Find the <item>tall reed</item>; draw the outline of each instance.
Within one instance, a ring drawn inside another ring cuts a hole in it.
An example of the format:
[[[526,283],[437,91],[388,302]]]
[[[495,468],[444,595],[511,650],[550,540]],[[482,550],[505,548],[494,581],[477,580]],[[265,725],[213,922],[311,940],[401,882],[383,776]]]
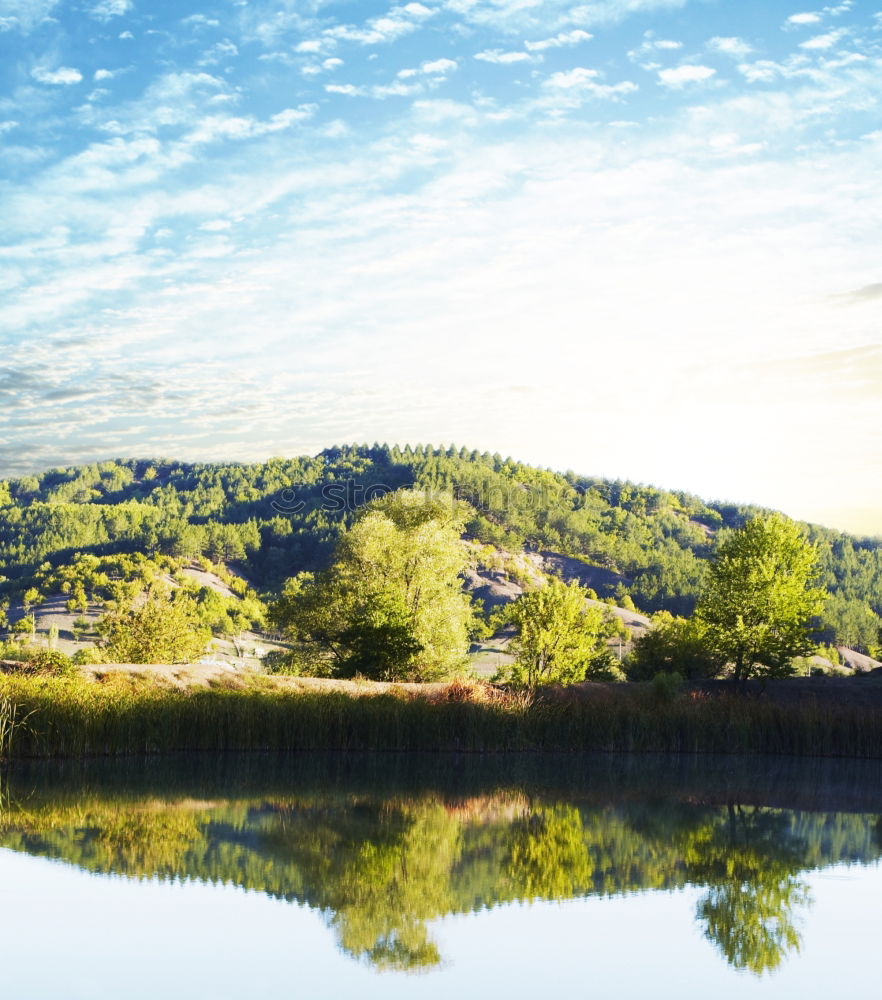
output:
[[[335,690],[291,690],[256,681],[241,688],[178,689],[158,683],[109,676],[105,682],[89,682],[82,679],[0,675],[0,747],[7,756],[82,756],[150,753],[177,750],[346,750],[497,752],[510,751],[635,751],[687,753],[753,753],[882,758],[882,710],[818,699],[786,704],[728,694],[701,697],[689,692],[661,702],[648,690],[626,685],[605,687],[581,696],[520,698],[453,691],[430,697],[399,690],[377,694],[352,694]]]

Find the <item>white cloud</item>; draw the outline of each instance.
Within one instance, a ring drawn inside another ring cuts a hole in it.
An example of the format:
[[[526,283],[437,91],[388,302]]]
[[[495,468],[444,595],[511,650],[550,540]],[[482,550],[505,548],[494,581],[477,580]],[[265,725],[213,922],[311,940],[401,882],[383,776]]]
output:
[[[37,82],[49,85],[72,85],[81,82],[83,78],[81,72],[75,68],[63,66],[53,70],[42,67],[36,67],[31,71],[31,75]]]
[[[479,52],[475,54],[474,59],[489,63],[505,65],[523,62],[528,62],[533,60],[529,53],[522,51],[504,51],[496,49],[492,49]]]
[[[364,89],[351,84],[325,84],[324,88],[327,93],[339,94],[347,96],[359,96],[365,93]]]
[[[225,39],[216,43],[207,50],[198,61],[197,65],[202,66],[208,66],[215,65],[226,59],[238,56],[239,52],[238,47],[232,42],[227,39]]]
[[[458,69],[458,63],[453,60],[445,58],[435,60],[425,61],[417,68],[406,68],[399,71],[397,75],[399,79],[411,79],[420,75],[442,77]]]
[[[794,14],[787,18],[785,24],[789,25],[798,26],[817,24],[821,22],[822,18],[821,14],[814,12],[804,12]]]
[[[13,120],[7,120],[5,121],[0,121],[0,134],[3,134],[17,127],[19,123]]]
[[[312,117],[317,107],[312,104],[305,104],[295,108],[288,108],[271,116],[268,122],[261,127],[264,132],[277,131],[288,127],[293,124],[304,121]]]
[[[319,39],[307,39],[297,44],[294,48],[295,52],[307,54],[316,54],[321,53],[328,43],[327,40]]]
[[[815,36],[801,43],[800,47],[807,50],[825,50],[831,48],[844,37],[847,33],[844,29],[836,29],[821,35]]]
[[[650,59],[660,52],[667,52],[679,50],[683,47],[680,41],[655,37],[655,31],[649,30],[644,33],[644,40],[640,46],[628,52],[628,58],[633,62],[640,63],[644,69],[651,71],[659,68],[658,64],[651,62],[641,63],[641,60]]]
[[[113,17],[123,16],[134,8],[132,0],[100,0],[97,4],[93,5],[89,10],[90,15],[97,20],[104,22],[110,21]]]
[[[406,84],[400,81],[394,81],[388,84],[372,86],[368,92],[371,97],[381,100],[390,97],[404,97],[413,96],[422,93],[424,89],[421,83],[416,83]]]
[[[580,3],[572,0],[444,0],[443,7],[461,17],[466,23],[488,27],[511,35],[555,31],[570,29],[575,25],[583,29],[598,25],[614,24],[635,15],[684,7],[689,0],[586,0]]]
[[[15,30],[29,32],[47,18],[58,4],[59,0],[0,0],[0,32]]]
[[[779,64],[769,60],[758,60],[752,63],[743,63],[738,65],[739,72],[744,76],[748,83],[769,83],[773,81],[782,74],[782,68]]]
[[[577,67],[571,70],[553,73],[545,82],[544,86],[561,89],[568,89],[582,87],[599,77],[598,71],[581,67]]]
[[[742,58],[753,52],[753,47],[746,41],[738,37],[727,37],[715,36],[709,40],[708,45],[711,49],[730,56],[738,58]]]
[[[370,97],[377,100],[383,100],[390,97],[408,97],[420,94],[425,90],[421,82],[405,83],[400,80],[395,80],[387,84],[367,86],[358,86],[351,84],[326,84],[324,90],[329,93],[352,97]]]
[[[577,67],[571,70],[553,73],[543,83],[543,89],[557,95],[567,95],[563,107],[575,107],[581,103],[580,96],[614,100],[638,90],[637,84],[627,80],[616,84],[607,84],[599,82],[600,74],[597,70],[583,67]],[[553,98],[549,104],[547,100],[538,102],[538,106],[553,110],[562,106],[560,100]],[[572,101],[569,95],[573,95]]]
[[[436,11],[418,2],[410,2],[401,7],[393,9],[393,12],[398,11],[416,19],[424,19],[434,16]]]
[[[695,84],[708,81],[716,74],[716,70],[707,66],[690,64],[674,68],[661,69],[658,74],[660,83],[665,86],[674,89],[679,89],[689,84]]]
[[[593,38],[593,35],[581,29],[575,29],[558,33],[555,37],[532,41],[524,41],[525,48],[530,51],[540,51],[583,43]]]
[[[456,70],[458,67],[457,61],[446,58],[440,58],[440,59],[423,62],[420,67],[421,72],[427,74],[445,74]]]
[[[419,3],[408,4],[391,8],[386,15],[369,19],[364,26],[340,25],[325,29],[322,34],[324,39],[350,41],[365,45],[389,43],[417,30],[422,22],[435,15],[436,11]]]
[[[250,117],[220,116],[209,116],[200,121],[195,129],[183,138],[184,145],[197,145],[225,139],[238,140],[253,138],[286,129],[296,123],[304,121],[312,117],[315,107],[311,105],[298,108],[287,108],[263,121]]]
[[[191,25],[198,28],[211,27],[218,27],[220,23],[217,19],[208,17],[202,14],[193,14],[182,19],[180,23],[183,25]]]

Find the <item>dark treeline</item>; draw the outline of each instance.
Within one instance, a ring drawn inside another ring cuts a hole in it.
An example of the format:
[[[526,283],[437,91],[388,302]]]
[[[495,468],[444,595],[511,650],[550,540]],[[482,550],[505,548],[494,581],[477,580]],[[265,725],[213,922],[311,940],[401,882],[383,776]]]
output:
[[[23,592],[40,573],[71,563],[77,554],[158,553],[180,560],[204,557],[240,571],[264,596],[272,596],[292,573],[325,566],[340,531],[359,504],[384,488],[412,487],[450,491],[473,504],[476,512],[466,528],[475,539],[512,551],[524,548],[561,553],[604,571],[591,583],[602,597],[632,598],[640,610],[691,614],[709,561],[720,540],[758,512],[759,508],[708,502],[689,494],[535,468],[502,457],[465,448],[332,447],[315,457],[279,458],[256,464],[188,464],[170,461],[111,461],[0,482],[0,585],[8,596]],[[863,649],[876,645],[882,609],[882,540],[856,538],[828,529],[809,525],[808,536],[820,543],[823,583],[831,593],[824,617],[823,640]]]

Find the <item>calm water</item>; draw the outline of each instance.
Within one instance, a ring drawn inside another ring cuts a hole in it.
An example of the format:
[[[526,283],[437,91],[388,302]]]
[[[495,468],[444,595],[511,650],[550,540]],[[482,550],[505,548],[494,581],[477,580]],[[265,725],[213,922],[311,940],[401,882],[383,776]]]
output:
[[[882,917],[882,769],[876,764],[643,758],[305,758],[249,757],[16,769],[5,782],[0,820],[0,996],[17,998],[276,997],[663,997],[811,998],[836,994],[876,995]]]

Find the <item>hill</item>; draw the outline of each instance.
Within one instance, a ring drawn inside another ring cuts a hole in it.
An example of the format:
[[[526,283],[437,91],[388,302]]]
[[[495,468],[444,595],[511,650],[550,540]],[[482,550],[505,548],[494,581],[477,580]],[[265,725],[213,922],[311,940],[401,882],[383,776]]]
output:
[[[527,466],[507,458],[462,448],[332,447],[314,457],[276,458],[264,463],[191,464],[165,460],[119,460],[46,472],[0,483],[0,594],[11,602],[10,619],[25,610],[24,595],[33,588],[42,604],[47,598],[86,606],[103,590],[112,595],[153,573],[192,574],[186,584],[217,619],[217,629],[252,628],[261,622],[260,598],[272,598],[285,578],[300,570],[320,568],[327,560],[339,533],[362,503],[385,490],[406,487],[453,492],[475,508],[466,530],[476,546],[479,579],[472,582],[478,593],[519,586],[532,561],[541,560],[543,570],[584,582],[599,594],[647,613],[664,609],[682,614],[691,612],[716,544],[761,508],[706,501],[691,494]],[[878,646],[882,609],[882,540],[861,538],[808,524],[806,534],[820,545],[824,583],[831,593],[823,622],[825,642],[867,652]],[[192,573],[220,573],[228,596]]]

